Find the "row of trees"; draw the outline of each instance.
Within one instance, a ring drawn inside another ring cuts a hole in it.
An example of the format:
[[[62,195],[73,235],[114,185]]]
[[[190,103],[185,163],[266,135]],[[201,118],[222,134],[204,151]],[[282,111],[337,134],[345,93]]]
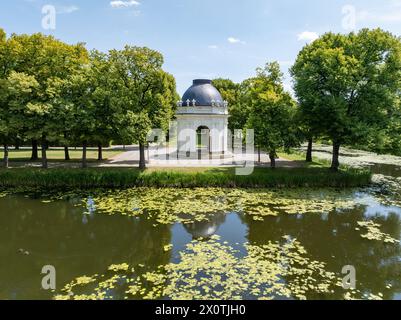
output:
[[[215,79],[214,84],[221,92],[225,99],[230,102],[230,129],[251,128],[255,130],[255,141],[258,146],[267,150],[274,166],[274,160],[277,149],[296,146],[303,142],[308,141],[307,161],[312,161],[312,141],[318,139],[330,140],[333,145],[332,170],[336,171],[339,167],[339,150],[342,145],[361,147],[374,151],[401,155],[401,107],[400,103],[401,91],[401,42],[399,38],[380,29],[372,30],[364,29],[357,33],[351,33],[347,35],[327,33],[301,50],[294,65],[291,69],[297,101],[293,100],[283,87],[282,75],[278,63],[271,63],[258,70],[256,76],[238,84],[226,79]]]
[[[122,50],[112,50],[107,53],[102,53],[95,50],[88,52],[83,44],[69,45],[51,37],[40,34],[26,35],[12,35],[9,39],[0,28],[0,142],[4,145],[6,166],[8,162],[8,145],[15,145],[17,141],[32,141],[32,161],[38,158],[38,144],[41,144],[43,168],[47,167],[46,149],[50,142],[65,146],[65,158],[69,159],[68,146],[83,145],[82,165],[86,168],[86,150],[88,145],[98,145],[100,160],[102,147],[115,140],[126,144],[137,143],[140,147],[140,167],[145,168],[145,147],[147,135],[151,128],[161,128],[167,132],[170,120],[174,117],[175,103],[179,98],[176,92],[174,77],[162,70],[163,58],[161,54],[148,48],[127,46]],[[267,150],[274,168],[277,150],[300,145],[303,141],[308,141],[307,161],[312,161],[312,142],[317,139],[330,140],[333,144],[332,170],[338,170],[340,145],[363,146],[373,151],[401,154],[401,117],[400,94],[401,68],[401,42],[399,38],[379,29],[373,30],[364,29],[359,32],[346,35],[327,33],[301,50],[291,71],[293,77],[296,100],[284,90],[283,77],[278,62],[269,63],[258,69],[255,76],[238,84],[226,79],[215,79],[214,84],[230,104],[230,130],[250,128],[255,130],[255,141],[258,147]]]
[[[127,144],[138,143],[140,147],[140,167],[145,168],[145,147],[147,134],[151,128],[168,129],[169,121],[174,114],[175,103],[178,99],[173,76],[162,70],[163,57],[159,52],[143,47],[126,47],[122,50],[112,50],[107,53],[102,53],[95,50],[88,52],[83,44],[71,45],[62,42],[52,37],[40,34],[26,35],[13,34],[8,39],[4,31],[0,29],[0,141],[4,147],[4,163],[8,167],[8,145],[14,145],[19,141],[32,141],[32,160],[38,160],[38,143],[42,150],[42,167],[48,168],[46,150],[50,142],[65,146],[65,159],[69,159],[68,146],[79,145],[83,146],[82,166],[86,167],[86,151],[88,145],[97,145],[99,149],[99,159],[102,159],[102,146],[107,145],[113,140]]]

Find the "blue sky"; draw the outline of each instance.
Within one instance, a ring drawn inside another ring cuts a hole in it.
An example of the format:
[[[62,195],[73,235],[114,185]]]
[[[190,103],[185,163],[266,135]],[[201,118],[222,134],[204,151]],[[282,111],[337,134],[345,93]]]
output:
[[[89,49],[94,48],[104,51],[114,48],[122,48],[125,44],[147,46],[162,52],[165,58],[165,70],[176,76],[178,92],[182,94],[195,78],[206,78],[225,77],[238,82],[253,75],[257,67],[274,60],[279,61],[286,76],[285,82],[287,88],[291,88],[291,80],[287,72],[302,47],[317,36],[328,31],[347,32],[364,27],[380,27],[390,31],[397,35],[401,35],[401,0],[280,0],[276,1],[262,0],[136,0],[15,0],[0,2],[0,25],[8,34],[41,32],[51,34],[68,43],[85,42]],[[42,26],[42,9],[44,5],[52,5],[57,9],[56,30],[44,30]]]

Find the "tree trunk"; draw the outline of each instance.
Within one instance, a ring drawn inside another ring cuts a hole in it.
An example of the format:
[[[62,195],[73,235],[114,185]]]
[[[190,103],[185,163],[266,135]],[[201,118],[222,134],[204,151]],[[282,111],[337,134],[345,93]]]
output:
[[[41,143],[42,161],[42,167],[43,169],[47,169],[48,167],[47,152],[47,148],[46,137],[44,136],[43,135]]]
[[[169,140],[167,140],[166,149],[166,160],[169,160],[170,158],[170,149]]]
[[[141,143],[139,145],[140,156],[139,165],[139,169],[143,170],[146,169],[145,151],[145,145]]]
[[[69,149],[68,144],[68,138],[67,140],[68,135],[66,131],[64,134],[65,145],[64,147],[64,151],[65,157],[64,155],[65,161],[69,161],[70,159]]]
[[[38,141],[34,139],[32,141],[32,150],[31,161],[37,161],[38,159]]]
[[[258,162],[260,165],[261,161],[261,149],[262,148],[258,147]]]
[[[66,146],[64,148],[65,157],[65,161],[69,161],[70,159],[69,148],[70,147]]]
[[[18,141],[16,141],[15,146],[15,150],[20,150],[20,142]]]
[[[271,164],[271,168],[275,169],[276,167],[276,152],[274,151],[270,151],[269,154],[269,156]]]
[[[9,167],[9,156],[8,145],[6,144],[4,144],[4,167],[7,168]]]
[[[103,159],[103,151],[102,146],[99,142],[98,147],[98,161],[102,161]]]
[[[333,154],[332,161],[331,170],[337,172],[339,168],[339,157],[340,147],[340,143],[336,142],[333,142]]]
[[[311,137],[308,141],[308,146],[306,156],[306,162],[310,162],[309,163],[313,162],[312,153],[313,144],[313,140]]]
[[[87,143],[85,140],[83,143],[82,163],[82,168],[87,168]]]

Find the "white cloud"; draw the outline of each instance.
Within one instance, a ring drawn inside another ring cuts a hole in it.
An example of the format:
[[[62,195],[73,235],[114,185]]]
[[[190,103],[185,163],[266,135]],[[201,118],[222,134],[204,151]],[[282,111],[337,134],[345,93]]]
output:
[[[240,39],[233,37],[229,37],[227,40],[229,43],[234,44],[240,43],[241,44],[245,44],[245,42],[240,40]]]
[[[218,49],[218,46],[216,45],[209,45],[208,48],[211,49]]]
[[[114,8],[125,8],[135,6],[137,6],[141,4],[137,1],[133,0],[127,1],[115,0],[110,2],[110,6]]]
[[[315,32],[307,31],[301,32],[303,33],[298,34],[298,40],[301,41],[313,42],[314,40],[318,39],[319,35]]]

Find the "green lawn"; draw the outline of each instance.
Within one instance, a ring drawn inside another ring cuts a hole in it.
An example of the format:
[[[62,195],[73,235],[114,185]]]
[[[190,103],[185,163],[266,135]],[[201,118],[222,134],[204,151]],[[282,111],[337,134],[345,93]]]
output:
[[[19,161],[23,162],[26,161],[30,161],[31,155],[31,150],[24,149],[22,150],[14,150],[9,150],[9,155],[10,161]],[[52,149],[52,148],[47,151],[47,156],[49,161],[64,161],[64,150],[60,149]],[[82,149],[78,148],[77,149],[71,148],[69,152],[71,161],[77,161],[81,160],[82,156]],[[98,155],[97,148],[88,148],[87,155],[88,161],[92,161],[97,160]],[[106,160],[123,152],[122,151],[116,150],[103,150],[103,159]],[[4,153],[2,149],[0,151],[0,159],[4,158]],[[41,152],[39,149],[39,159],[41,156]]]
[[[313,157],[313,162],[308,164],[305,160],[306,158],[306,154],[301,152],[294,151],[290,153],[283,152],[279,152],[278,155],[280,158],[296,162],[298,163],[300,167],[307,167],[311,168],[318,167],[330,167],[330,162],[326,160],[320,159]]]

